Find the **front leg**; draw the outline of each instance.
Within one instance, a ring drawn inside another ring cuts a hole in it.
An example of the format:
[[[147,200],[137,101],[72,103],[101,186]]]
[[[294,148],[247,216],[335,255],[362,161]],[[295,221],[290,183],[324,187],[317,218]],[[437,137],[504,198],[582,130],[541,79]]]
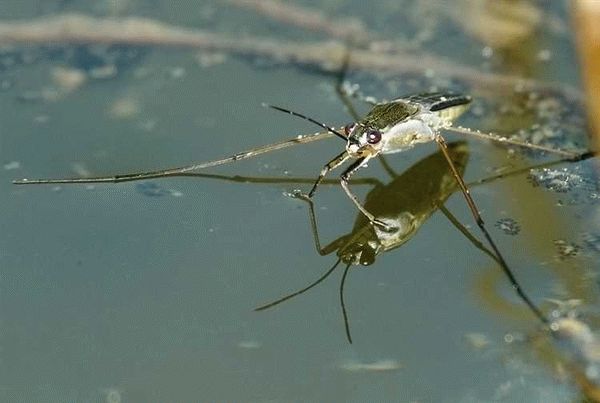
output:
[[[333,170],[342,164],[350,158],[350,157],[346,151],[344,151],[326,164],[322,169],[318,177],[310,191],[307,196],[308,198],[312,198],[316,192],[317,188],[329,171]]]
[[[376,225],[384,230],[389,232],[393,230],[394,228],[379,220],[372,214],[361,204],[356,195],[355,196],[349,187],[349,181],[352,175],[359,169],[367,163],[370,157],[362,157],[348,167],[348,169],[341,174],[340,179],[340,183],[347,195],[353,202],[360,212],[366,216],[372,224]]]

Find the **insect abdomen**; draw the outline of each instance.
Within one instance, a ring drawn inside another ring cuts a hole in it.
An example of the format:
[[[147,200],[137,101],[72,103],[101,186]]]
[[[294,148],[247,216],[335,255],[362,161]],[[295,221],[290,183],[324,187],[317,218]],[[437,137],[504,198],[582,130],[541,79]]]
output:
[[[423,106],[429,109],[429,111],[436,113],[442,118],[451,121],[455,119],[463,113],[470,105],[472,98],[467,95],[443,92],[438,92],[434,93],[427,93],[414,95],[408,98],[413,102],[419,103]]]
[[[434,112],[468,106],[471,103],[472,99],[469,95],[453,94],[446,94],[441,96],[436,100],[432,104],[430,110]]]

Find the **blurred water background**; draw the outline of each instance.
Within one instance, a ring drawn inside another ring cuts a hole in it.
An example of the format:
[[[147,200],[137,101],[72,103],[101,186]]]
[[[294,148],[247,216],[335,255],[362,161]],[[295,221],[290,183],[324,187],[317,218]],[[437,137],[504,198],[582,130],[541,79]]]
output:
[[[260,107],[262,102],[285,106],[336,126],[352,121],[335,91],[336,74],[314,66],[247,53],[243,58],[224,51],[191,50],[185,47],[94,44],[19,45],[0,46],[0,400],[8,402],[237,402],[397,401],[401,402],[574,401],[581,392],[559,360],[531,343],[540,326],[516,297],[496,264],[457,231],[439,211],[402,247],[380,256],[372,266],[351,268],[345,291],[354,344],[345,340],[338,295],[339,274],[310,292],[269,311],[257,313],[252,309],[310,283],[334,263],[336,257],[316,253],[305,204],[283,194],[297,188],[308,190],[309,183],[239,183],[199,178],[174,178],[108,185],[14,186],[12,179],[100,175],[166,168],[226,156],[245,149],[316,131],[310,123]],[[586,146],[586,116],[576,96],[579,78],[565,3],[538,1],[507,19],[524,22],[524,33],[509,25],[516,39],[485,37],[492,23],[472,15],[483,2],[310,0],[293,2],[335,19],[357,17],[383,41],[402,43],[404,55],[426,53],[481,71],[559,83],[554,89],[502,91],[439,71],[423,62],[423,71],[403,74],[351,67],[346,78],[369,95],[388,99],[408,93],[441,88],[472,93],[474,106],[460,121],[465,126],[519,135],[534,141],[564,148]],[[600,249],[597,178],[591,160],[521,174],[472,188],[485,221],[526,291],[547,313],[554,307],[548,300],[581,300],[586,312],[596,312],[598,256]],[[6,22],[74,12],[101,18],[136,16],[241,39],[248,36],[310,44],[327,39],[329,35],[301,28],[224,1],[102,0],[0,1],[0,21]],[[282,151],[210,171],[225,175],[314,179],[323,165],[342,150],[339,140],[331,139]],[[469,138],[470,158],[464,175],[467,182],[552,159]],[[350,232],[358,213],[339,186],[323,185],[315,199],[323,243]],[[387,158],[398,174],[437,150],[433,144]],[[480,238],[464,199],[456,192],[445,205]],[[357,175],[389,182],[389,174],[375,161]],[[356,192],[364,198],[370,186],[355,185]],[[369,109],[357,102],[361,114]]]

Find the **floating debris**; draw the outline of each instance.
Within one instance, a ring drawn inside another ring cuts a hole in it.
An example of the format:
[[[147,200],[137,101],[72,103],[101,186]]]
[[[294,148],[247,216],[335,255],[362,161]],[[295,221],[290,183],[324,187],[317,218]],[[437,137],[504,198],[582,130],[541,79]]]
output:
[[[216,52],[204,51],[198,53],[195,58],[199,66],[203,68],[206,68],[222,64],[227,60],[227,54],[220,52]]]
[[[353,361],[347,361],[338,366],[339,368],[345,371],[352,372],[386,372],[399,370],[402,366],[397,360],[391,359],[385,359],[377,361],[371,363],[367,363],[351,360]]]
[[[552,192],[564,194],[569,193],[569,198],[565,200],[560,200],[558,205],[571,205],[596,204],[600,199],[600,182],[592,164],[582,164],[560,169],[537,169],[531,170],[528,179],[534,187],[540,186]]]
[[[578,255],[582,247],[574,243],[561,240],[554,240],[553,243],[557,247],[558,257],[559,260],[564,260],[568,258],[574,257]]]
[[[584,303],[581,299],[571,299],[561,300],[557,299],[547,298],[546,300],[557,307],[551,311],[550,315],[554,318],[559,319],[559,318],[572,317],[576,314],[576,309]]]
[[[515,119],[519,121],[530,121],[531,125],[527,127],[520,125],[514,128],[516,132],[510,135],[510,139],[525,141],[529,143],[550,148],[566,150],[585,149],[588,140],[585,136],[587,124],[582,110],[578,106],[559,94],[540,91],[528,91],[521,88],[516,90],[521,95],[514,100],[502,102],[496,111],[504,116],[507,121]],[[522,148],[516,148],[514,151],[532,158],[536,158],[543,154]]]
[[[570,172],[568,168],[556,169],[542,168],[544,169],[535,169],[531,170],[528,179],[534,187],[542,186],[548,190],[560,193],[566,193],[583,184],[584,181],[582,176],[578,174]]]
[[[62,92],[66,94],[71,93],[75,91],[83,86],[87,80],[87,76],[85,71],[75,68],[57,67],[52,69],[51,73],[52,81]]]
[[[465,333],[465,338],[468,343],[472,348],[477,350],[481,350],[489,346],[491,342],[485,334],[481,333]]]
[[[521,231],[521,227],[516,220],[515,220],[511,218],[503,218],[496,221],[495,226],[496,227],[503,231],[505,234],[510,235],[516,235]]]
[[[113,118],[118,119],[128,119],[133,117],[139,114],[141,109],[140,104],[138,100],[130,97],[125,97],[116,100],[110,105],[109,109],[109,113]]]
[[[600,388],[600,340],[597,333],[592,330],[588,324],[577,318],[573,317],[568,317],[556,320],[552,322],[551,327],[555,334],[559,340],[559,346],[571,363],[577,367],[588,383],[596,389]]]

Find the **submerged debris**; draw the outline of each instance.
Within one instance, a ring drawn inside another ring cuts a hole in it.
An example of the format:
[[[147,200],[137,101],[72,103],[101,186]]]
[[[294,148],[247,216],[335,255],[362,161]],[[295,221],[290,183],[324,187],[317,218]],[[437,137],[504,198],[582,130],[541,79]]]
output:
[[[460,22],[462,27],[470,34],[488,46],[496,48],[508,48],[517,46],[531,37],[543,21],[543,11],[532,2],[523,2],[508,0],[487,1],[483,0],[461,0],[457,6],[447,8],[453,11],[449,15]]]
[[[183,195],[180,191],[175,190],[171,189],[166,189],[152,182],[143,182],[136,185],[136,190],[140,193],[146,196],[151,197],[155,197],[170,196],[179,197]]]
[[[75,91],[85,84],[87,77],[85,71],[79,69],[63,67],[56,67],[51,70],[51,75],[53,83],[64,93],[67,94]]]
[[[141,106],[139,101],[135,98],[131,97],[124,97],[115,100],[109,107],[108,114],[115,119],[128,119],[134,117],[139,114],[141,110]]]
[[[535,187],[543,187],[547,190],[557,193],[570,194],[570,199],[561,202],[561,204],[578,205],[576,204],[597,203],[600,198],[600,183],[592,170],[591,166],[579,165],[557,169],[552,169],[548,168],[531,170],[528,176],[529,182]]]
[[[121,391],[115,388],[108,388],[104,390],[103,389],[105,400],[103,400],[107,403],[120,403],[122,402],[122,398]]]
[[[573,370],[579,378],[579,382],[584,381],[587,392],[593,391],[598,395],[600,384],[600,340],[597,333],[592,330],[587,323],[576,317],[572,316],[558,319],[552,322],[551,326],[554,333],[559,342],[558,345],[561,350],[573,367]]]
[[[247,350],[253,350],[258,349],[262,347],[262,345],[260,342],[253,340],[241,340],[237,345],[239,348]]]
[[[188,47],[246,57],[261,57],[276,63],[291,62],[296,64],[316,66],[327,71],[338,70],[347,54],[347,45],[338,39],[310,43],[290,42],[254,37],[229,37],[206,31],[171,25],[155,20],[137,17],[121,18],[97,18],[82,14],[62,14],[28,20],[0,21],[0,44],[55,45],[81,45],[74,49],[102,49],[101,65],[116,65],[119,71],[122,59],[128,64],[142,53],[143,45]],[[517,87],[528,90],[557,92],[578,104],[582,99],[582,95],[578,89],[561,84],[541,82],[519,76],[500,74],[480,70],[468,65],[462,65],[423,51],[417,53],[404,51],[401,46],[393,46],[390,52],[374,51],[370,49],[354,49],[349,68],[371,72],[402,74],[423,74],[423,66],[429,66],[431,73],[464,81],[478,88],[494,87],[503,90]],[[72,65],[87,71],[95,54],[89,54],[84,65]],[[114,59],[107,57],[105,49],[119,49]],[[331,27],[331,20],[325,18],[317,29]]]
[[[591,251],[596,253],[600,253],[600,233],[593,233],[585,232],[581,234],[581,237],[583,241],[586,248],[587,249]]]

